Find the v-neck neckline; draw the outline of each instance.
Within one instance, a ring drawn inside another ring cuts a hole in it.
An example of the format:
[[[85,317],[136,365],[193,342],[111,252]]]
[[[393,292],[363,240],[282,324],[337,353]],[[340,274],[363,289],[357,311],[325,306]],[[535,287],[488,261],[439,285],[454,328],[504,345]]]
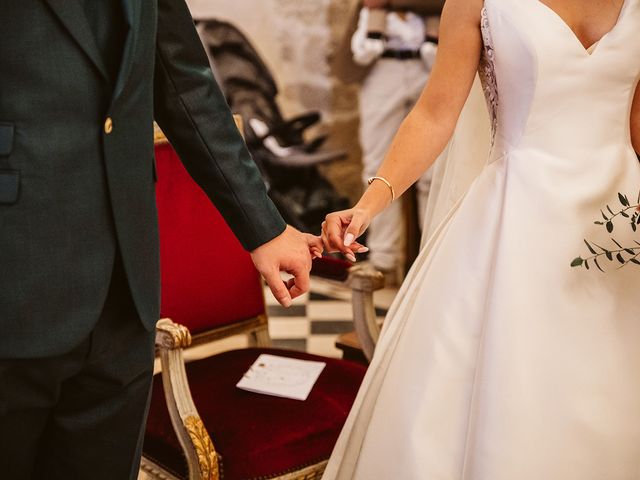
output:
[[[565,19],[552,8],[541,0],[532,0],[536,3],[540,5],[543,9],[548,11],[551,15],[557,19],[571,35],[581,49],[583,53],[589,56],[594,55],[602,41],[616,30],[622,21],[628,5],[633,0],[623,0],[617,19],[614,25],[596,41],[587,47],[584,44],[577,34]]]

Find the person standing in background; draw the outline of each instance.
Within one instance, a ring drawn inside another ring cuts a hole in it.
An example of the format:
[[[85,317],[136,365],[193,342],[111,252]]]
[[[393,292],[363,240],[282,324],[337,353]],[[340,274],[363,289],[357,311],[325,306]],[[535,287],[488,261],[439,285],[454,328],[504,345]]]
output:
[[[354,64],[360,67],[351,68],[363,78],[359,98],[360,120],[360,141],[363,152],[363,178],[365,186],[379,168],[393,138],[402,121],[417,101],[427,80],[436,54],[439,16],[444,1],[417,0],[407,1],[364,0],[358,13],[357,26],[350,39],[350,50]],[[370,249],[370,260],[374,267],[384,272],[389,285],[398,285],[403,274],[406,236],[402,202],[397,202],[372,222],[367,242]],[[431,172],[427,172],[416,184],[419,221],[421,227],[431,184]]]

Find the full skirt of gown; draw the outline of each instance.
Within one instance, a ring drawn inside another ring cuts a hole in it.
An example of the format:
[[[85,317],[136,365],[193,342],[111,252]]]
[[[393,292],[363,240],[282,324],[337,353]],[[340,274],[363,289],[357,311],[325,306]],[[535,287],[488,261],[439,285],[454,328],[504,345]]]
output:
[[[557,15],[537,0],[487,0],[483,12],[483,35],[485,40],[484,83],[494,123],[494,144],[490,160],[453,213],[422,250],[389,313],[373,361],[324,475],[325,480],[640,480],[640,268],[630,263],[621,268],[615,259],[599,258],[604,274],[591,261],[591,269],[569,266],[575,256],[591,257],[583,239],[613,250],[612,236],[625,247],[639,239],[620,214],[610,235],[601,224],[601,209],[622,210],[618,192],[624,193],[634,204],[640,187],[640,166],[629,141],[629,109],[640,74],[640,44],[635,37],[640,24],[640,0],[627,0],[617,25],[589,54]]]

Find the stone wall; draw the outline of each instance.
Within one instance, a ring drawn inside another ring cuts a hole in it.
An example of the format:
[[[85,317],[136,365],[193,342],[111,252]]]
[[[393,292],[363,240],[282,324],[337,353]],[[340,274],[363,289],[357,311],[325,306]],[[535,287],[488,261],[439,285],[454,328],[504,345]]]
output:
[[[311,110],[319,110],[323,116],[323,124],[319,129],[330,134],[329,147],[345,149],[349,154],[348,159],[326,167],[324,171],[339,191],[355,201],[361,192],[361,162],[358,141],[357,86],[346,85],[336,79],[329,66],[329,60],[342,39],[355,0],[188,0],[194,18],[198,19],[215,17],[232,22],[246,34],[258,50],[275,77],[280,90],[278,101],[286,117]]]

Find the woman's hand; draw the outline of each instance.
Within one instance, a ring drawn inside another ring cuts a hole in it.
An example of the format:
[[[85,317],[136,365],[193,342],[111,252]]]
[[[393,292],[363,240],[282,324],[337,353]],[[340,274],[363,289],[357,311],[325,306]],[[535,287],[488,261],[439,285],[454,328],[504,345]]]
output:
[[[342,252],[350,261],[355,261],[355,254],[366,251],[364,246],[354,241],[368,228],[372,218],[383,210],[394,197],[399,198],[433,163],[443,150],[451,137],[476,75],[482,48],[482,40],[480,27],[482,0],[447,0],[443,10],[440,25],[438,53],[428,82],[420,98],[399,129],[376,176],[384,178],[386,182],[377,181],[370,184],[354,208],[328,215],[322,229],[322,240],[328,252]],[[386,184],[394,186],[392,193]]]
[[[355,241],[358,237],[364,233],[371,221],[371,215],[367,209],[356,207],[350,209],[332,213],[326,216],[326,220],[322,225],[322,231],[321,238],[326,250],[330,253],[340,252],[350,260],[354,262],[356,261],[355,253],[364,253],[368,251],[368,248]]]

